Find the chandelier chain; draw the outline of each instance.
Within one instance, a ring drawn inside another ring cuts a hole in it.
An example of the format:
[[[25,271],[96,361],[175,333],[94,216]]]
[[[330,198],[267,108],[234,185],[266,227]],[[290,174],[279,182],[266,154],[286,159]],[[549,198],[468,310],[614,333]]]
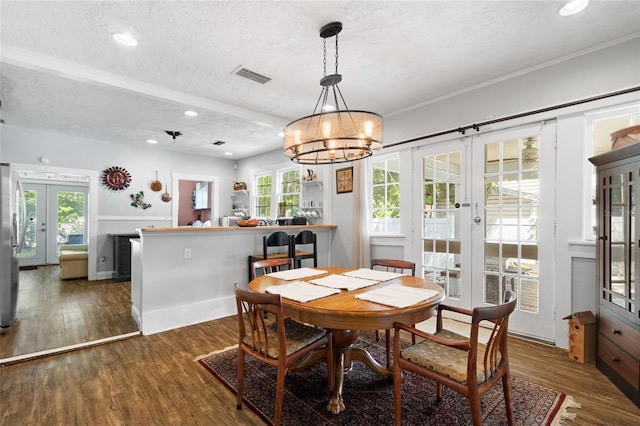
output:
[[[326,67],[326,38],[323,38],[323,75],[325,78],[327,74]]]
[[[336,33],[335,38],[335,74],[338,74],[338,36]]]

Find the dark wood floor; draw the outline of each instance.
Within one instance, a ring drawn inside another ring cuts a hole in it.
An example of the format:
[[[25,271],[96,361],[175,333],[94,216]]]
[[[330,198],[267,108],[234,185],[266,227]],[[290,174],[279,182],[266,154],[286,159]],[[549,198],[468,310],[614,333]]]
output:
[[[0,425],[59,425],[63,424],[120,425],[148,424],[162,425],[261,425],[260,419],[247,408],[237,412],[235,405],[235,396],[194,360],[197,356],[224,348],[237,342],[237,325],[235,316],[156,334],[132,338],[94,347],[0,367]],[[573,397],[583,408],[569,410],[577,416],[566,425],[640,425],[640,411],[591,364],[580,364],[568,358],[566,351],[510,337],[510,360],[512,374],[561,391]]]
[[[136,331],[137,325],[131,316],[130,281],[115,283],[110,280],[89,281],[85,279],[60,280],[59,266],[53,265],[20,271],[17,321],[0,336],[0,359],[87,342]]]

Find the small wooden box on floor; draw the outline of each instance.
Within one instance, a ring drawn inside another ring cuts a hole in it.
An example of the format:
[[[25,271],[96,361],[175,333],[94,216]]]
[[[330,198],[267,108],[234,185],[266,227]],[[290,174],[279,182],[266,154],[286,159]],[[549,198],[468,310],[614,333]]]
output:
[[[596,337],[596,319],[593,313],[588,311],[574,313],[563,318],[569,320],[569,328],[568,335],[569,345],[568,354],[569,358],[573,359],[581,363],[591,363],[595,361]]]

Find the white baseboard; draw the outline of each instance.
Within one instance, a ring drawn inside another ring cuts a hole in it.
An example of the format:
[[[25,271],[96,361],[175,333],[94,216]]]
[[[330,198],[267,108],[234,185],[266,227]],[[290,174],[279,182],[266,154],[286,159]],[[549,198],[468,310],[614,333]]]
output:
[[[101,280],[112,279],[113,273],[113,271],[100,271],[96,273],[96,278],[97,280]]]
[[[138,323],[141,331],[143,335],[147,335],[221,318],[236,314],[236,304],[235,295],[226,297],[197,302],[190,304],[147,312],[138,313],[132,309],[132,314]]]

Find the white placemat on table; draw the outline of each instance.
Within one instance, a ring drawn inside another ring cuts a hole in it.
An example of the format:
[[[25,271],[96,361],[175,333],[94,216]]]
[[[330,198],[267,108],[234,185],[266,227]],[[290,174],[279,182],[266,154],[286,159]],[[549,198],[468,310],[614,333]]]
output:
[[[360,268],[360,269],[347,272],[343,273],[343,275],[382,282],[401,277],[405,275],[405,274],[379,270],[375,270],[367,268]]]
[[[437,295],[439,293],[434,290],[405,286],[398,284],[395,284],[355,295],[356,298],[399,308],[404,308],[421,302]]]
[[[326,274],[328,271],[306,267],[294,269],[281,271],[266,274],[269,276],[285,280],[298,280],[300,279],[318,275]]]
[[[279,294],[284,298],[285,298],[304,303],[317,299],[329,296],[330,295],[340,293],[340,289],[334,289],[318,286],[302,281],[293,281],[286,284],[267,287],[266,292],[274,294]]]
[[[345,275],[333,274],[328,276],[310,280],[309,282],[321,286],[339,289],[345,289],[350,291],[374,285],[378,283],[378,281],[370,280],[347,276]]]

